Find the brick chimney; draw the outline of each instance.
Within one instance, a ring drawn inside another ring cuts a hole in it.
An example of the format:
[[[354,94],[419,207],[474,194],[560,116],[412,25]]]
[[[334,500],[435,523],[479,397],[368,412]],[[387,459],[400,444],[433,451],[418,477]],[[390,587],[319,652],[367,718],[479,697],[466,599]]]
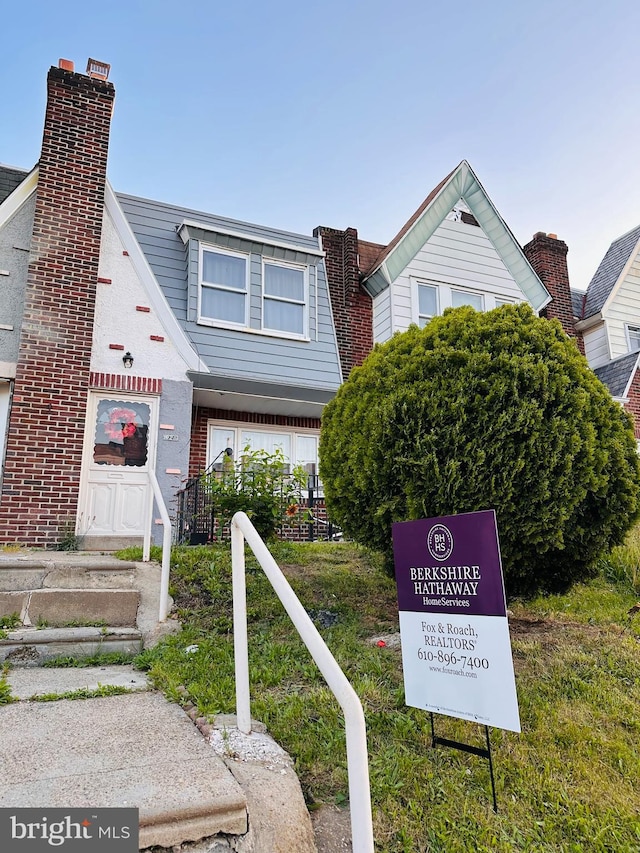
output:
[[[58,538],[61,525],[76,519],[88,389],[110,126],[115,92],[104,73],[75,74],[72,63],[61,59],[59,67],[51,67],[47,80],[47,102],[26,288],[24,315],[8,434],[0,518],[0,541],[19,541],[37,546],[52,545]]]
[[[373,347],[372,300],[360,286],[360,273],[358,257],[358,236],[356,228],[348,228],[344,231],[325,227],[319,227],[314,230],[314,236],[320,236],[325,256],[328,284],[342,370],[343,380],[347,379],[353,367],[361,364]]]
[[[523,251],[533,268],[553,299],[540,314],[544,317],[559,319],[566,334],[577,339],[580,345],[581,337],[575,330],[567,264],[568,245],[563,241],[558,239],[556,235],[543,232],[537,232],[529,243],[524,246]]]

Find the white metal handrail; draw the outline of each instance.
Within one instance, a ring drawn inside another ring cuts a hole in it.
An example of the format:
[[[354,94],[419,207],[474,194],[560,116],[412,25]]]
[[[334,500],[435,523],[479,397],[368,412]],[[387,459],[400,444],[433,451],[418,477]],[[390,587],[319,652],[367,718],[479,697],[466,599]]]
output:
[[[374,849],[365,717],[360,700],[250,520],[244,512],[236,512],[231,523],[233,603],[237,722],[239,730],[246,734],[251,734],[250,693],[249,679],[244,540],[248,543],[297,630],[341,707],[345,718],[346,743],[353,853],[373,853]]]
[[[152,496],[148,522],[146,526],[143,547],[143,561],[148,562],[150,558],[151,530],[153,513],[153,497],[157,503],[163,525],[162,562],[160,589],[159,622],[165,622],[169,609],[169,582],[172,536],[172,528],[170,518],[154,471],[149,469],[149,478],[152,488]]]

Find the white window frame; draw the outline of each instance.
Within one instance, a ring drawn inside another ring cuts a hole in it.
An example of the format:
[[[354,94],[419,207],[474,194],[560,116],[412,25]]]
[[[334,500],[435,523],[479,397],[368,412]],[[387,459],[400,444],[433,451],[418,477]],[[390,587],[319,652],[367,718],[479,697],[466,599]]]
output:
[[[262,278],[261,295],[261,330],[266,334],[277,337],[309,341],[309,265],[291,263],[266,256],[262,256],[261,274]],[[300,271],[303,277],[303,300],[289,299],[285,297],[273,296],[266,293],[265,288],[266,277],[265,270],[265,265],[292,269]],[[274,329],[265,325],[265,310],[264,303],[268,300],[302,306],[303,312],[303,326],[301,334],[284,330]]]
[[[417,324],[421,327],[424,327],[433,317],[437,316],[441,313],[440,306],[440,288],[437,284],[423,281],[415,281],[415,294],[414,299],[416,319]],[[436,307],[435,314],[431,315],[422,314],[420,311],[420,297],[419,295],[421,287],[429,287],[435,291]],[[424,320],[424,325],[421,321]]]
[[[200,243],[199,250],[198,291],[198,324],[222,328],[237,329],[247,329],[249,325],[249,314],[250,292],[249,284],[250,268],[250,254],[231,250],[210,244]],[[245,262],[245,286],[244,291],[217,283],[203,281],[204,256],[206,252],[229,256],[241,259]],[[244,295],[245,304],[244,319],[242,324],[206,316],[202,312],[202,296],[203,288],[214,290],[230,292]]]
[[[628,352],[636,352],[640,350],[640,325],[629,324],[625,324],[625,334]],[[632,345],[632,337],[637,337],[638,341],[638,346],[634,348]]]
[[[220,430],[228,433],[228,437],[232,438],[235,461],[244,448],[241,439],[242,431],[287,435],[290,439],[293,459],[288,460],[292,466],[298,465],[296,441],[298,437],[316,437],[318,451],[319,447],[320,430],[285,427],[278,425],[269,425],[239,421],[209,420],[207,426],[207,447],[206,464],[208,468],[214,461],[213,442],[213,430]],[[314,473],[318,474],[318,457],[316,457],[315,463],[316,469]]]

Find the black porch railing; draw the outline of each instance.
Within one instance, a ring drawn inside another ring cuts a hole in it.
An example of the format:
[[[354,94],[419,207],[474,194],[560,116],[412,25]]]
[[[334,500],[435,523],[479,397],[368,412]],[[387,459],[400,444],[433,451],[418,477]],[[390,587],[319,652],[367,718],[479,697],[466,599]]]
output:
[[[228,539],[230,535],[229,527],[220,518],[216,507],[214,479],[223,477],[225,473],[212,466],[197,476],[188,480],[184,488],[178,492],[175,537],[176,544],[198,545]],[[278,530],[280,538],[296,541],[312,541],[319,540],[338,541],[342,539],[342,532],[327,516],[326,507],[318,474],[308,474],[306,488],[301,491],[301,499],[294,515],[286,515]],[[283,485],[291,478],[288,474],[282,474]]]

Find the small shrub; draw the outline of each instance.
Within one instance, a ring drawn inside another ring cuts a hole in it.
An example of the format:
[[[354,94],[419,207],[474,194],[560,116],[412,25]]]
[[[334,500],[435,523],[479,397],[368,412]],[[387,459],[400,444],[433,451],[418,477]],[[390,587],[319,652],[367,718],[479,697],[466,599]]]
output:
[[[301,467],[295,467],[292,473],[288,473],[288,462],[280,449],[272,453],[262,450],[253,450],[247,445],[237,465],[226,455],[222,471],[209,474],[204,479],[203,486],[208,494],[209,510],[214,513],[219,533],[226,528],[237,511],[245,511],[263,540],[272,538],[283,523],[297,515],[302,498],[302,490],[306,482],[306,474]]]

